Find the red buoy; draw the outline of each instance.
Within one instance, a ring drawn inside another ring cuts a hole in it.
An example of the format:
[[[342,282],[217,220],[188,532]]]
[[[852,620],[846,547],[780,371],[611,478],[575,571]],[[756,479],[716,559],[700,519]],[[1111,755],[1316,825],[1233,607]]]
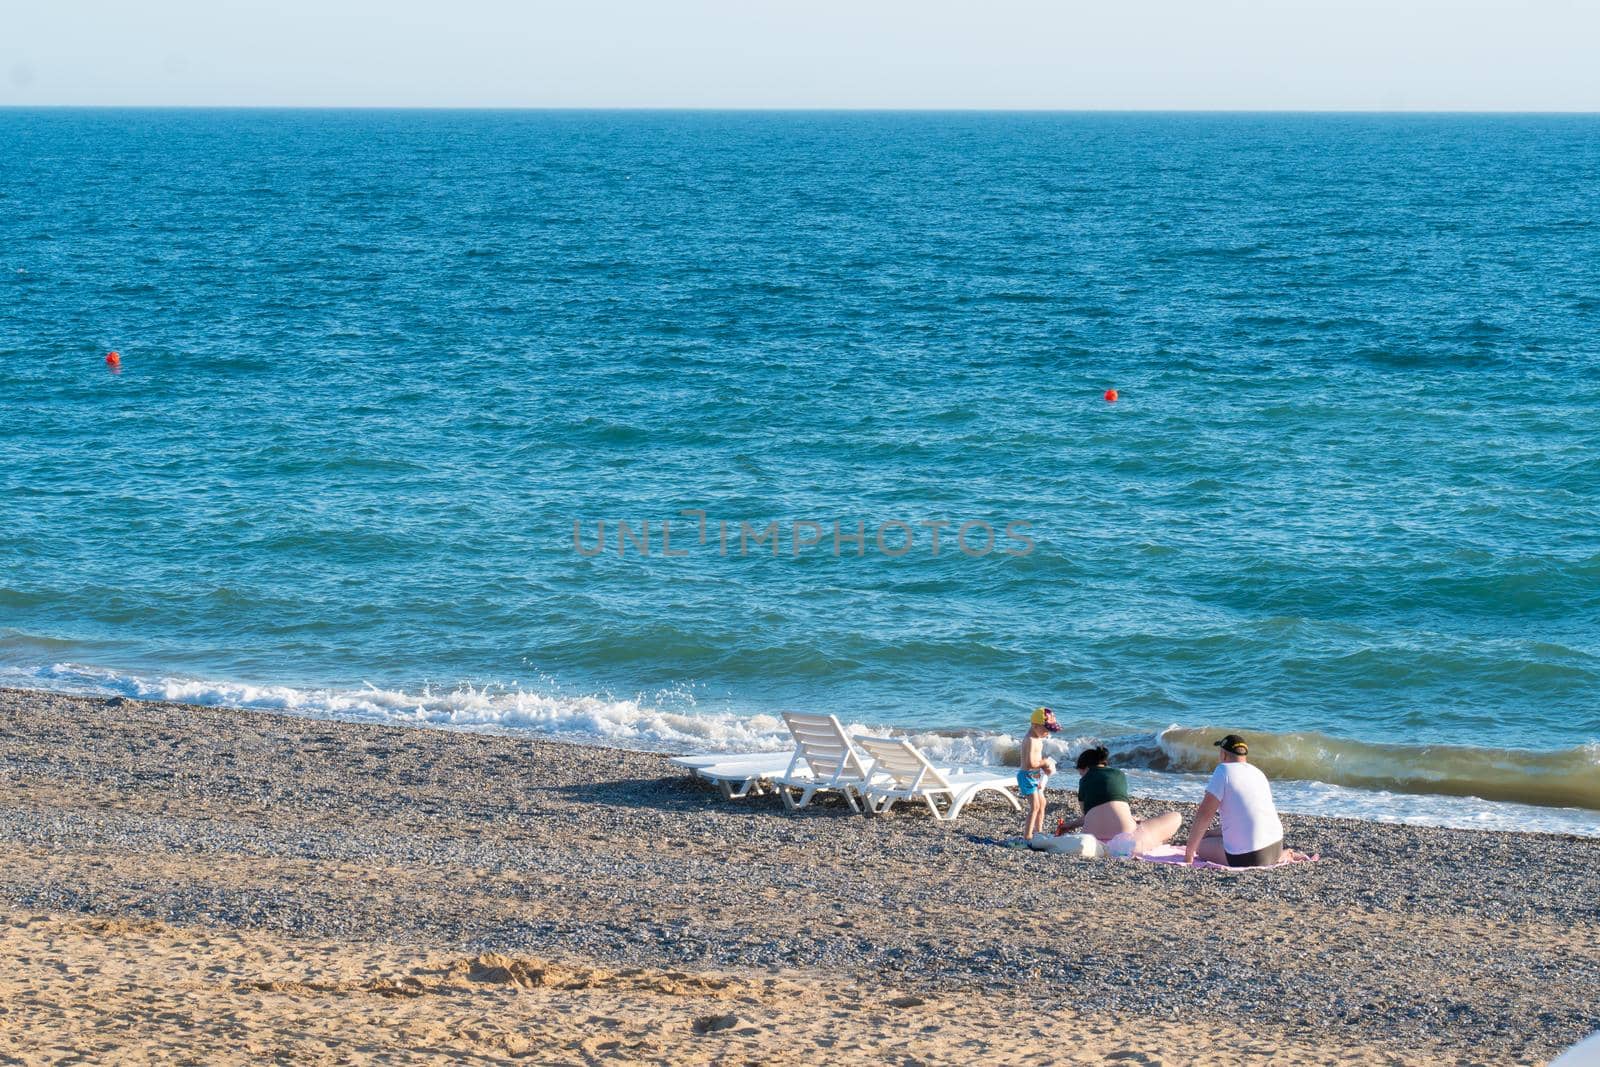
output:
[[[1105,402],[1115,403],[1118,399],[1118,391],[1114,388],[1107,390],[1104,395]]]
[[[116,351],[110,351],[105,357],[106,364],[113,367],[120,366],[120,354]]]

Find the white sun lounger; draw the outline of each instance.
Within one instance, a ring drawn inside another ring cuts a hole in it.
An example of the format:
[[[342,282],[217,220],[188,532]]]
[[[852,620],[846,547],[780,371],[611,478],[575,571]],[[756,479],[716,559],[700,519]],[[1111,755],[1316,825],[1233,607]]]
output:
[[[1600,1032],[1596,1032],[1588,1038],[1573,1046],[1550,1063],[1549,1067],[1600,1067]]]
[[[763,765],[776,761],[785,767],[793,755],[792,749],[779,752],[735,753],[715,753],[670,757],[669,762],[692,771],[712,766],[730,766],[742,764]]]
[[[875,814],[885,814],[899,800],[922,800],[937,821],[954,821],[968,802],[985,790],[993,791],[1004,797],[1015,810],[1021,810],[1015,773],[991,768],[940,768],[933,765],[919,749],[904,739],[858,737],[854,740],[873,760],[866,785],[861,790],[868,811]],[[942,814],[937,803],[942,797],[946,806]]]
[[[668,762],[692,772],[700,768],[710,766],[720,762],[731,762],[736,759],[749,758],[740,754],[728,753],[712,753],[671,757]]]
[[[764,795],[770,780],[788,771],[794,757],[794,751],[747,754],[713,754],[676,757],[669,761],[688,770],[693,774],[715,784],[727,800],[753,795]]]
[[[796,749],[787,771],[772,780],[785,807],[792,810],[807,806],[819,792],[834,791],[841,793],[852,811],[861,811],[856,795],[867,780],[864,763],[836,716],[786,712],[783,717],[795,739]],[[790,789],[800,790],[798,798],[791,795]]]

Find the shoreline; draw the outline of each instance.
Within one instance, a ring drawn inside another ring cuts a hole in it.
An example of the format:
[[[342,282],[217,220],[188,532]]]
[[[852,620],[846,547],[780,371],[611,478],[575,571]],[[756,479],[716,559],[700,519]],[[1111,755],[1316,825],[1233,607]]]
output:
[[[1306,868],[1218,875],[1141,863],[1091,863],[995,847],[1020,821],[1006,805],[979,802],[948,828],[912,811],[867,819],[831,803],[790,814],[769,797],[729,803],[652,754],[473,731],[432,730],[0,688],[0,907],[14,951],[36,960],[41,939],[75,945],[81,966],[30,999],[22,1033],[0,1032],[0,1051],[33,1056],[70,1032],[157,1060],[163,1023],[120,990],[151,969],[233,944],[188,991],[197,1018],[227,1012],[265,1047],[288,1038],[274,1004],[303,1018],[329,1057],[370,1022],[367,1003],[404,1000],[417,1028],[369,1040],[399,1060],[471,1052],[463,1033],[508,1033],[497,1054],[555,1063],[612,1055],[678,1064],[742,1056],[827,1057],[813,1037],[829,1033],[889,1062],[1070,1061],[1075,1049],[1186,1062],[1538,1062],[1600,1027],[1599,840],[1574,835],[1456,830],[1285,814],[1290,844],[1325,856]],[[632,971],[634,1014],[614,1017],[617,1047],[584,1051],[592,1005],[581,988],[526,988],[505,1008],[506,984],[470,978],[487,953],[615,974]],[[727,979],[740,1005],[718,1013],[708,984]],[[763,995],[763,981],[795,984],[795,1008]],[[502,1030],[460,1021],[493,1001]],[[108,1000],[126,1007],[116,1027],[85,1005]],[[382,992],[409,976],[444,991]],[[657,987],[690,978],[698,1001]],[[1052,790],[1052,818],[1073,796]],[[838,999],[841,984],[861,992],[849,1006]],[[239,990],[253,980],[286,987]]]
[[[1563,749],[1488,749],[1471,745],[1378,743],[1313,732],[1244,729],[1258,762],[1272,778],[1279,810],[1312,816],[1430,827],[1600,836],[1600,771],[1591,742]],[[78,665],[65,675],[79,680],[65,687],[42,687],[0,676],[0,689],[101,698],[122,698],[349,722],[508,735],[651,754],[724,750],[731,753],[789,748],[787,733],[774,713],[682,712],[595,696],[570,696],[466,686],[438,693],[379,688],[345,689],[164,678],[158,686],[142,677]],[[1058,761],[1081,743],[1108,743],[1133,786],[1149,798],[1181,802],[1200,794],[1215,756],[1208,739],[1234,728],[1173,725],[1147,731],[1122,726],[1112,732],[1071,724],[1054,744]],[[983,727],[916,727],[849,719],[846,728],[909,737],[937,763],[1015,765],[1015,737]],[[612,733],[630,734],[624,747]]]
[[[190,712],[268,717],[303,723],[332,724],[380,730],[420,731],[452,736],[498,738],[609,754],[621,761],[635,757],[663,763],[663,774],[694,781],[684,770],[665,762],[680,753],[670,746],[629,748],[570,735],[548,735],[513,727],[478,724],[419,723],[415,725],[311,715],[289,710],[85,694],[52,690],[0,685],[0,701],[8,695],[74,701],[118,707],[129,705],[154,706]],[[1406,828],[1453,833],[1483,834],[1521,838],[1547,838],[1559,841],[1593,839],[1600,845],[1600,811],[1593,812],[1597,825],[1592,835],[1562,830],[1440,826],[1430,823],[1390,821],[1353,816],[1279,810],[1285,818],[1358,826]],[[1153,771],[1137,768],[1130,770],[1129,785],[1132,800],[1140,807],[1183,811],[1186,821],[1197,805],[1164,791],[1141,790],[1141,778],[1150,775],[1194,780],[1196,793],[1202,789],[1206,776],[1203,772]],[[1074,792],[1057,786],[1050,788],[1050,811],[1053,818],[1058,804],[1066,802],[1075,814]],[[1059,774],[1053,781],[1063,781]]]

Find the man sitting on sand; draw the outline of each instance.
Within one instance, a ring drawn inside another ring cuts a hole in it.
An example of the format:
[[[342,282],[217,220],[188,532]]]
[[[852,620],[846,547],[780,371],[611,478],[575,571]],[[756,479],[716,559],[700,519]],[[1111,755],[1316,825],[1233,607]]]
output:
[[[1149,819],[1135,820],[1131,813],[1127,780],[1123,770],[1108,768],[1109,750],[1102,745],[1085,750],[1079,756],[1076,764],[1079,774],[1078,795],[1083,814],[1080,818],[1064,822],[1062,832],[1081,828],[1104,844],[1121,834],[1132,835],[1137,853],[1147,852],[1171,839],[1181,826],[1181,815],[1176,811],[1170,811]]]
[[[1275,808],[1267,778],[1258,768],[1248,763],[1248,745],[1240,735],[1230,734],[1215,743],[1219,750],[1219,764],[1206,785],[1206,794],[1196,812],[1187,843],[1185,862],[1192,864],[1196,858],[1228,867],[1274,866],[1283,856],[1283,829]],[[1221,812],[1221,833],[1208,833],[1213,817]],[[1290,850],[1291,858],[1301,855]]]

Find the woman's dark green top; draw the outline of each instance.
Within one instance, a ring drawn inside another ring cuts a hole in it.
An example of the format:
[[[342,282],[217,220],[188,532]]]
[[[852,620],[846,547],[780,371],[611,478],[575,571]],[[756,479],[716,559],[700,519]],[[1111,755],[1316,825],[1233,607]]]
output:
[[[1128,787],[1125,775],[1122,770],[1099,766],[1091,769],[1080,777],[1078,792],[1082,811],[1085,815],[1095,807],[1113,800],[1127,801],[1129,797]]]

